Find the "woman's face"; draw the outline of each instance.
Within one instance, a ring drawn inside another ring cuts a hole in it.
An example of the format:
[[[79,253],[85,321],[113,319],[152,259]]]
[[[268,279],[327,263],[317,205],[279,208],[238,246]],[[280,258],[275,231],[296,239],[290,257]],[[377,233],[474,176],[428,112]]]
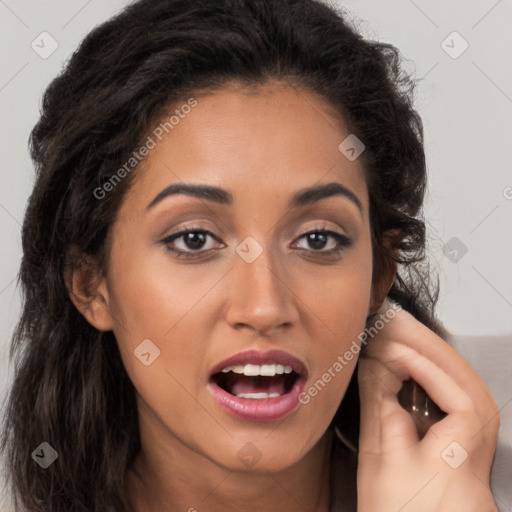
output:
[[[161,129],[150,134],[155,143],[126,196],[113,229],[108,271],[101,287],[109,320],[100,327],[113,329],[127,371],[137,391],[143,449],[174,456],[181,454],[229,469],[271,471],[287,468],[301,459],[321,440],[344,394],[357,360],[343,355],[359,344],[358,336],[364,327],[372,299],[372,259],[367,188],[360,159],[348,160],[337,147],[350,134],[328,110],[326,102],[310,93],[276,83],[258,88],[257,94],[231,87],[209,95],[197,96],[197,106],[180,111],[179,122],[166,132]],[[179,184],[223,189],[198,196],[171,192],[170,186]],[[171,237],[183,230],[194,232],[188,236]],[[322,193],[328,183],[334,193]]]

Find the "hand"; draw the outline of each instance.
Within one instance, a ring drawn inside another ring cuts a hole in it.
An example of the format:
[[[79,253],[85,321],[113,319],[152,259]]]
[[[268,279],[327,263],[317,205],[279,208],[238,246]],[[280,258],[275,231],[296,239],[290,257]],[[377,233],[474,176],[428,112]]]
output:
[[[499,411],[490,393],[481,379],[462,357],[437,335],[396,304],[385,301],[379,313],[395,311],[395,316],[386,315],[387,322],[375,337],[367,339],[367,349],[359,361],[359,384],[361,403],[361,423],[358,466],[358,512],[495,512],[497,508],[489,489],[490,470],[495,450],[499,425]],[[448,415],[431,426],[423,438],[419,438],[414,420],[410,413],[401,407],[397,397],[403,382],[410,378],[420,384],[431,398]]]

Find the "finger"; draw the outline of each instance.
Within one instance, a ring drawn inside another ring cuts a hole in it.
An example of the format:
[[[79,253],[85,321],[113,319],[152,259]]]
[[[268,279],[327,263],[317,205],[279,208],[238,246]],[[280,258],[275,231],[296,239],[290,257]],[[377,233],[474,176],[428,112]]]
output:
[[[404,448],[418,443],[418,436],[414,421],[411,415],[400,406],[397,395],[403,383],[397,376],[378,361],[365,359],[361,359],[359,363],[358,380],[361,404],[360,453],[380,454],[385,452]]]
[[[384,360],[390,358],[386,342],[394,341],[410,348],[433,362],[456,381],[462,389],[466,390],[468,394],[473,397],[475,404],[489,404],[496,405],[488,389],[478,375],[464,359],[451,347],[447,343],[407,312],[402,310],[396,313],[395,317],[382,328],[374,339],[369,340],[366,352],[367,355],[376,357]]]
[[[380,357],[374,358],[380,362],[387,371],[392,373],[402,382],[410,377],[423,387],[427,393],[445,412],[449,413],[474,410],[474,403],[470,396],[451,375],[447,373],[435,363],[413,349],[398,342],[388,342],[386,346],[386,355],[383,361]],[[368,358],[373,359],[374,355]]]
[[[394,354],[394,359],[386,364],[379,361],[380,365],[389,372],[393,372],[397,380],[405,378],[411,378],[423,387],[429,396],[449,415],[431,427],[421,442],[429,451],[432,447],[432,443],[443,444],[447,439],[451,440],[456,439],[467,447],[475,443],[483,442],[493,446],[499,427],[499,417],[490,405],[478,407],[474,405],[474,399],[449,375],[431,361],[409,348],[397,343],[388,343],[388,351]],[[371,362],[372,358],[367,359]]]

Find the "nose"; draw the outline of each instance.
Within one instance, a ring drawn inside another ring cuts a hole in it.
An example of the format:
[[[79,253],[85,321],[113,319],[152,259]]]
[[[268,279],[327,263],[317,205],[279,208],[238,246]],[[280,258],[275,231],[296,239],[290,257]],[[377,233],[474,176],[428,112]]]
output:
[[[272,254],[270,249],[264,248],[262,253],[252,263],[248,263],[236,255],[233,269],[230,274],[227,320],[232,327],[238,330],[248,330],[253,331],[263,336],[270,336],[276,330],[290,329],[297,323],[299,315],[296,305],[296,297],[293,291],[290,274],[283,263],[278,261],[277,256]]]

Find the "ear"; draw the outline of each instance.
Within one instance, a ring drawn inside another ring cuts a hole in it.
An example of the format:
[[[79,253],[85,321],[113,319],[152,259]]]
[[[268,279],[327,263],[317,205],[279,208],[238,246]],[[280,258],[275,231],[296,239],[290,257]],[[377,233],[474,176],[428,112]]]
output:
[[[401,240],[401,235],[400,230],[396,229],[386,231],[383,235],[383,244],[391,257],[386,259],[384,265],[374,269],[374,273],[372,285],[371,301],[368,314],[373,314],[378,310],[386,298],[395,279],[397,271],[397,262],[395,261],[399,256],[399,244]]]
[[[108,331],[113,329],[113,323],[109,305],[109,297],[106,279],[102,274],[94,258],[88,255],[83,254],[77,248],[73,248],[69,251],[65,271],[65,283],[71,300],[78,310],[92,326],[101,331]]]

